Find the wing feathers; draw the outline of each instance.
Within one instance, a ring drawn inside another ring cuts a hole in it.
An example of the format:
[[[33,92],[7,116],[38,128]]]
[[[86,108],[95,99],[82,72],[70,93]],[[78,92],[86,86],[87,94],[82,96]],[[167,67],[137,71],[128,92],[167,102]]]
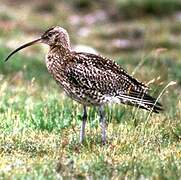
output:
[[[77,53],[77,60],[73,63],[71,67],[68,68],[68,75],[70,82],[79,87],[88,91],[90,90],[95,92],[98,94],[102,94],[102,97],[106,96],[110,97],[110,102],[112,98],[119,98],[122,103],[140,107],[141,108],[158,113],[158,112],[162,110],[162,105],[154,98],[148,95],[148,87],[142,83],[127,74],[125,70],[123,69],[117,64],[115,62],[97,55],[87,53],[81,54],[83,53]],[[91,99],[91,94],[85,94],[90,96],[89,98]],[[101,97],[102,102],[106,102]]]
[[[119,94],[119,96],[118,96],[123,103],[128,104],[130,105],[139,107],[147,110],[152,111],[156,113],[158,113],[158,112],[163,110],[162,106],[158,101],[157,103],[157,99],[154,98],[149,95],[144,93],[132,92],[128,94]]]

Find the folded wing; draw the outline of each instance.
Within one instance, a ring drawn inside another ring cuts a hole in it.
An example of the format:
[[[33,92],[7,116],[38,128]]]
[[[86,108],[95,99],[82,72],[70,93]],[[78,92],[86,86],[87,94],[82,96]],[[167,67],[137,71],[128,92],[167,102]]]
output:
[[[94,92],[94,97],[97,94],[102,95],[102,99],[114,102],[115,98],[121,103],[139,107],[148,110],[158,113],[162,109],[162,105],[154,98],[148,95],[148,87],[131,76],[128,75],[124,69],[123,69],[117,64],[113,61],[93,54],[88,54],[77,53],[77,58],[76,63],[72,63],[71,67],[68,68],[67,76],[69,79],[70,83],[72,83],[76,86],[88,92]],[[88,95],[90,94],[85,94]]]

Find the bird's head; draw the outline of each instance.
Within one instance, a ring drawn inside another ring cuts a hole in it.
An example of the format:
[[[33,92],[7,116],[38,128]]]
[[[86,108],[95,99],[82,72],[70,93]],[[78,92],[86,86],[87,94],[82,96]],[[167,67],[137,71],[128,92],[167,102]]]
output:
[[[60,45],[66,48],[69,48],[70,44],[69,46],[69,37],[68,32],[63,28],[58,26],[54,26],[56,27],[53,27],[44,32],[42,36],[41,37],[41,42],[49,45],[50,46],[56,46]]]
[[[49,45],[50,47],[57,46],[61,46],[67,49],[70,49],[69,37],[68,32],[63,28],[58,26],[54,26],[56,27],[53,27],[44,32],[42,36],[39,38],[25,44],[19,47],[10,53],[5,60],[6,61],[14,54],[22,49],[23,49],[32,45],[39,43],[43,43]]]

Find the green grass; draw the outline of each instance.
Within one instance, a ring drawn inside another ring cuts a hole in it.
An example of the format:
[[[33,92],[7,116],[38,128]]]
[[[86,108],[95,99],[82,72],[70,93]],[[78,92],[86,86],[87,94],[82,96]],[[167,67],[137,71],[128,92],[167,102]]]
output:
[[[33,58],[28,58],[24,62],[25,57],[18,55],[14,58],[5,64],[1,62],[1,72],[3,72],[0,89],[1,96],[0,101],[0,173],[2,178],[29,179],[55,179],[62,176],[78,178],[84,178],[88,176],[95,178],[103,178],[108,179],[112,177],[117,178],[146,178],[150,177],[155,178],[168,179],[172,178],[176,179],[181,176],[180,172],[181,164],[181,147],[180,143],[181,131],[180,119],[181,115],[181,105],[179,99],[180,95],[177,88],[170,90],[162,97],[162,101],[165,106],[165,112],[159,115],[154,114],[147,120],[148,113],[142,110],[138,110],[134,108],[117,105],[110,107],[106,107],[106,112],[108,124],[107,130],[108,136],[108,144],[104,146],[101,145],[100,127],[98,122],[99,118],[95,108],[90,108],[86,132],[87,138],[83,145],[79,145],[79,131],[81,123],[81,106],[66,97],[52,81],[52,80],[44,68],[44,64]],[[154,72],[159,71],[160,63],[158,62],[151,67],[155,71],[149,70],[154,78]],[[148,62],[145,62],[144,70],[152,65]],[[29,71],[22,70],[24,65],[29,66]],[[4,49],[0,56],[4,58],[4,52],[8,51]],[[133,69],[137,63],[134,63],[129,68]],[[165,81],[167,82],[173,78],[166,77]],[[128,58],[125,64],[131,64]],[[124,65],[123,61],[120,59],[119,63]],[[36,79],[32,81],[33,76]],[[160,91],[162,86],[157,90]]]
[[[171,0],[173,1],[165,0],[125,0],[117,0],[116,3],[118,5],[120,13],[124,16],[128,17],[132,17],[132,18],[140,16],[145,15],[145,14],[155,16],[155,15],[159,16],[168,15],[180,10],[181,8],[181,2],[178,0]]]
[[[101,143],[101,132],[99,124],[99,116],[95,107],[89,108],[85,142],[81,145],[79,143],[79,131],[81,124],[82,109],[81,105],[73,101],[64,94],[59,88],[48,73],[44,62],[45,50],[39,46],[22,51],[11,58],[6,64],[3,60],[10,51],[7,44],[9,40],[13,39],[18,40],[24,36],[24,43],[32,30],[34,35],[52,22],[46,19],[42,26],[37,29],[40,22],[41,16],[37,19],[33,12],[31,17],[27,17],[27,21],[17,22],[17,25],[11,27],[11,20],[18,19],[18,15],[12,18],[12,14],[22,13],[19,9],[14,8],[9,16],[8,12],[0,18],[0,22],[5,21],[10,23],[10,32],[0,26],[0,142],[0,179],[50,179],[67,178],[84,179],[88,177],[96,179],[180,179],[181,175],[181,96],[180,92],[181,86],[181,58],[180,47],[181,37],[179,29],[178,22],[168,17],[161,19],[151,18],[149,17],[137,20],[123,21],[121,27],[118,23],[96,24],[91,26],[91,34],[86,37],[71,37],[76,41],[91,45],[102,51],[102,53],[114,59],[130,73],[137,69],[134,76],[143,81],[148,82],[155,78],[155,82],[150,85],[152,91],[150,92],[153,96],[157,96],[168,83],[175,80],[177,84],[166,89],[160,100],[164,106],[165,111],[160,114],[152,114],[148,119],[149,113],[139,109],[121,105],[105,106],[107,121],[107,134],[108,142],[104,147]],[[131,42],[138,41],[131,35],[141,27],[143,30],[143,35],[140,39],[144,41],[144,45],[136,48],[123,50],[119,49],[115,51],[110,47],[112,39],[121,37],[127,39],[132,38]],[[43,11],[55,11],[56,7],[46,7],[40,5]],[[61,16],[58,12],[54,12],[55,17],[53,22],[57,22]],[[37,11],[36,7],[26,6],[30,10]],[[168,48],[163,52],[159,52],[157,48]],[[104,31],[109,27],[111,31]],[[21,22],[24,26],[18,27]],[[75,27],[69,30],[73,32]],[[50,15],[50,19],[54,16]],[[35,27],[35,29],[29,27]]]
[[[116,17],[117,18],[119,19],[119,17],[125,18],[129,18],[133,19],[134,18],[138,18],[142,17],[146,15],[151,16],[155,16],[160,18],[166,16],[172,15],[173,14],[177,11],[181,11],[181,4],[180,0],[171,0],[173,1],[167,0],[113,0],[111,4],[107,1],[102,1],[98,2],[95,0],[90,1],[88,0],[69,0],[73,7],[74,6],[79,10],[85,12],[88,10],[101,9],[106,9],[113,15],[112,18],[114,21]]]

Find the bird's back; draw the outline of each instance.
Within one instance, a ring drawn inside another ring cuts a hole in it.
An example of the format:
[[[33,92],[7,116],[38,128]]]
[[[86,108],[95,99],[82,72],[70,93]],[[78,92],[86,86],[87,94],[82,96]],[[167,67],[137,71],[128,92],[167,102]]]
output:
[[[75,62],[71,67],[71,72],[74,71],[74,72],[78,71],[77,73],[86,79],[84,79],[84,82],[87,78],[87,84],[89,84],[89,88],[90,87],[94,88],[104,93],[108,93],[118,91],[126,92],[129,90],[135,90],[141,92],[147,92],[148,88],[148,87],[131,76],[127,74],[127,72],[119,65],[112,60],[109,59],[98,55],[87,53],[78,53],[74,52],[73,55],[75,58]]]

